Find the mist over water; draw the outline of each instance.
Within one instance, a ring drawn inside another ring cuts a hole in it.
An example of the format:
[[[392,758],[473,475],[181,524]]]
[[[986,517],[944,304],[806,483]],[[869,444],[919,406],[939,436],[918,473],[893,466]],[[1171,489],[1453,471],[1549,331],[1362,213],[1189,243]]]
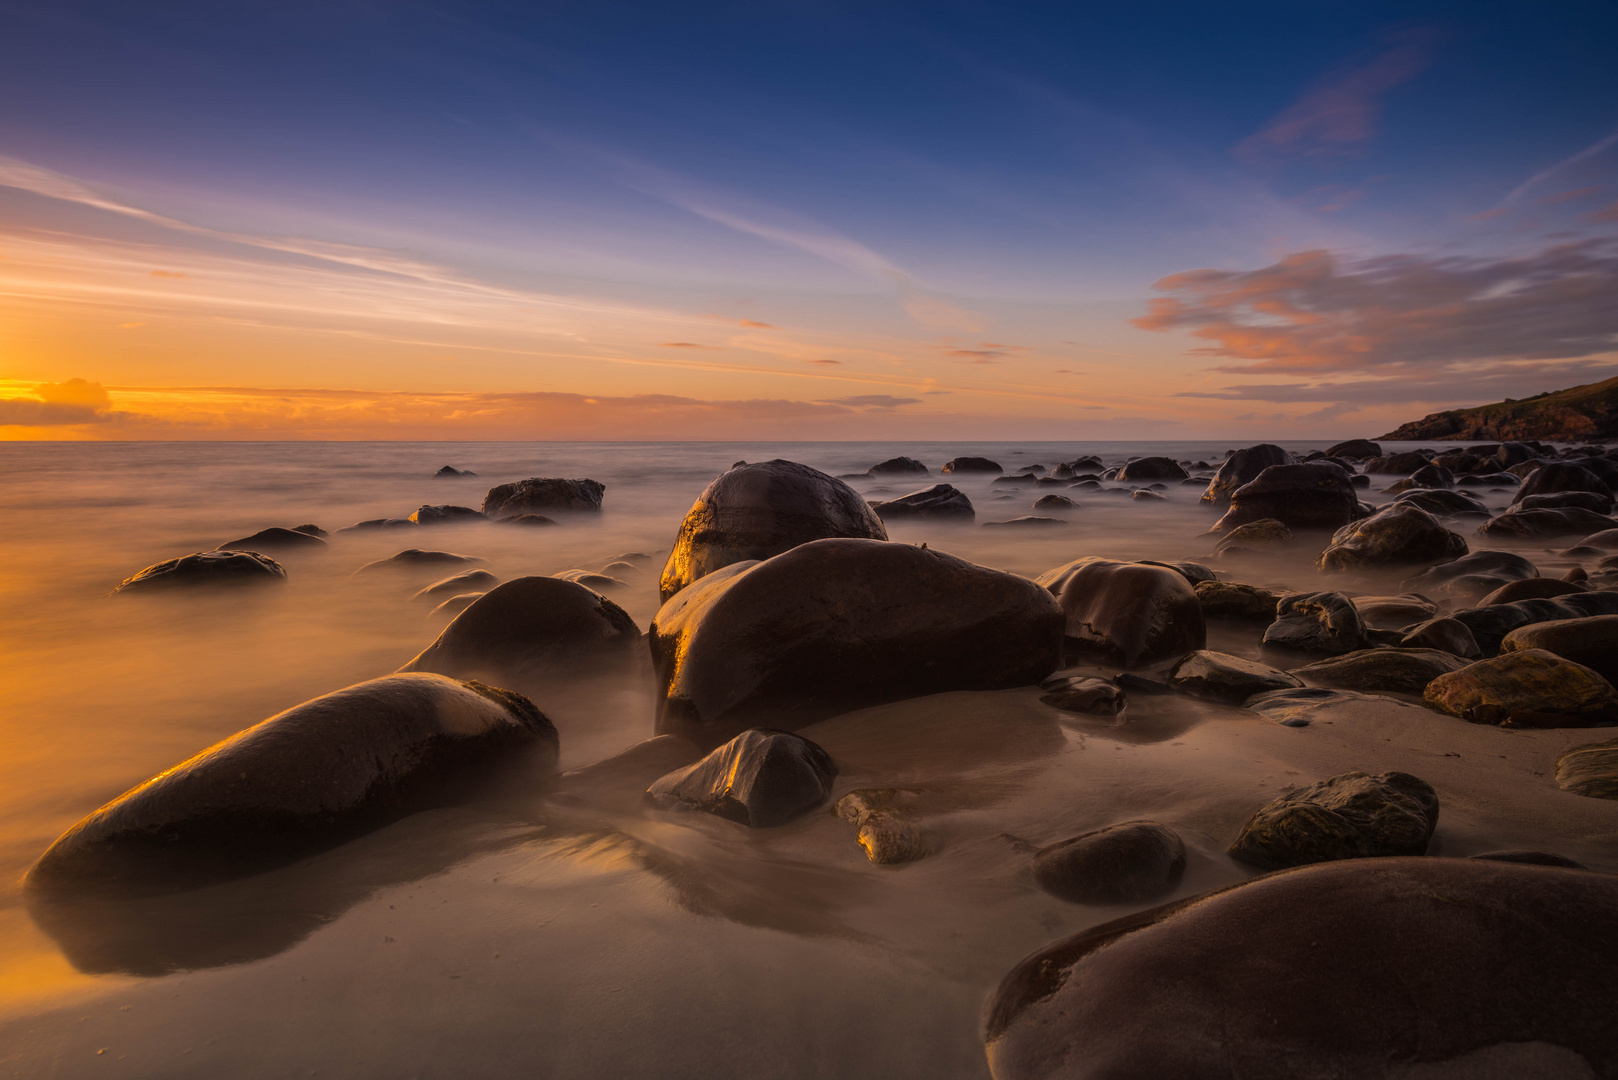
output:
[[[61,1075],[77,1075],[97,1047],[124,1039],[147,1075],[279,1075],[315,1063],[337,1075],[397,1075],[386,1062],[425,1054],[424,1075],[684,1075],[702,1059],[776,1075],[981,1075],[974,1009],[1008,965],[1045,940],[1123,913],[1061,904],[1028,885],[1014,837],[1041,843],[1116,820],[1147,816],[1175,823],[1195,848],[1181,896],[1240,876],[1218,854],[1242,812],[1266,786],[1313,781],[1292,732],[1186,698],[1138,700],[1129,730],[1062,722],[1031,690],[941,695],[834,718],[807,732],[839,761],[838,794],[854,786],[915,784],[944,844],[936,856],[901,869],[869,866],[846,825],[826,813],[758,834],[704,815],[647,814],[635,785],[600,792],[589,806],[551,795],[537,776],[472,805],[425,813],[302,863],[197,894],[89,913],[29,912],[17,883],[53,838],[95,807],[232,733],[320,694],[391,672],[429,644],[447,621],[411,593],[460,568],[432,567],[351,576],[363,564],[414,546],[469,554],[502,579],[601,567],[627,552],[653,556],[610,595],[645,629],[658,608],[657,577],[682,517],[704,486],[735,462],[790,458],[838,476],[902,453],[927,463],[934,477],[849,481],[874,501],[947,480],[973,499],[976,524],[889,523],[889,536],[1030,577],[1084,555],[1165,560],[1209,558],[1216,512],[1197,504],[1202,485],[1169,485],[1167,502],[936,474],[952,456],[990,456],[1008,471],[1094,454],[1110,465],[1152,453],[1218,465],[1229,446],[1201,443],[0,444],[5,569],[0,585],[0,1029],[37,1020],[71,1048]],[[654,689],[649,662],[609,677],[519,684],[559,728],[563,771],[594,762],[653,735]],[[275,527],[307,523],[333,532],[325,549],[278,553],[288,584],[221,594],[107,595],[140,568]],[[424,503],[479,506],[488,487],[531,476],[590,477],[607,485],[602,510],[541,529],[482,523],[335,534],[360,519],[407,516]],[[1396,592],[1401,572],[1323,580],[1312,566],[1319,545],[1304,543],[1277,556],[1214,564],[1223,578],[1274,588]],[[1473,806],[1446,807],[1451,843],[1531,841],[1542,824],[1533,814],[1489,813],[1487,784]],[[1052,491],[1081,503],[1060,528],[991,528]],[[341,1014],[409,1031],[393,1046],[342,1035]],[[493,1050],[501,1040],[544,1046],[545,1070]],[[147,1020],[120,1035],[115,1011],[136,998]],[[1253,644],[1211,629],[1209,647],[1256,655]],[[1520,548],[1549,573],[1558,565],[1542,544]],[[279,1020],[265,1027],[251,1018],[279,1000]],[[441,1016],[423,1003],[434,995],[457,995]],[[1454,722],[1456,740],[1498,736]],[[1578,832],[1557,849],[1588,858]],[[1335,770],[1336,751],[1316,749],[1319,767]],[[75,1035],[66,1011],[95,1018]],[[447,463],[477,476],[435,478]]]

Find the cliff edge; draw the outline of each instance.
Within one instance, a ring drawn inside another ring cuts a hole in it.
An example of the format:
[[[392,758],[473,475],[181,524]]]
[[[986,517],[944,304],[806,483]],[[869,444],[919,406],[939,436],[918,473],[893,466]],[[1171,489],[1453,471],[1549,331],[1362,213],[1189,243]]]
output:
[[[1512,399],[1477,407],[1435,413],[1383,435],[1379,439],[1410,441],[1428,440],[1515,441],[1529,439],[1560,441],[1581,441],[1618,438],[1618,377],[1606,381],[1578,386],[1521,400]]]

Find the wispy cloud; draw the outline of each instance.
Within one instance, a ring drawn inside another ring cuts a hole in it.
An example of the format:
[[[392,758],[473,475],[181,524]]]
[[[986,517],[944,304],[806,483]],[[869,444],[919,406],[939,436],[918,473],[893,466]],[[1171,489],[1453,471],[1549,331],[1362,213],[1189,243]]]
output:
[[[1535,173],[1506,195],[1490,213],[1497,214],[1513,206],[1531,190],[1568,169],[1602,154],[1618,145],[1618,131],[1613,131],[1571,155]]]
[[[111,397],[100,384],[76,378],[59,383],[41,383],[30,387],[31,397],[0,397],[0,426],[48,427],[106,422],[111,418],[108,412]]]
[[[857,395],[823,400],[822,404],[834,404],[857,408],[877,410],[889,410],[906,405],[922,404],[921,399],[888,395]]]

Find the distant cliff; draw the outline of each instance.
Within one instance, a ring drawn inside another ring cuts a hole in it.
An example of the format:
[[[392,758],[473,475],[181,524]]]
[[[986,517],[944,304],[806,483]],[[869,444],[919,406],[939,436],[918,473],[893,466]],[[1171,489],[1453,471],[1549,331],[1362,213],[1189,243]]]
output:
[[[1541,394],[1536,397],[1432,414],[1419,421],[1405,424],[1379,439],[1418,441],[1427,440],[1504,441],[1531,439],[1569,441],[1618,438],[1618,377],[1601,382]]]

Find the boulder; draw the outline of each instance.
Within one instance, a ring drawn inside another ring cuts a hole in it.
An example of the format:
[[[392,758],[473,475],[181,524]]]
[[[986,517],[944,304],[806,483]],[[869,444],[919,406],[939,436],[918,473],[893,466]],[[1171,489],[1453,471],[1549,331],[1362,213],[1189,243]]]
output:
[[[1392,596],[1355,596],[1352,601],[1365,627],[1378,629],[1401,629],[1431,618],[1437,613],[1437,605],[1416,593]]]
[[[1230,507],[1210,531],[1225,532],[1244,524],[1266,518],[1276,519],[1293,529],[1337,529],[1362,516],[1350,476],[1335,464],[1311,463],[1272,466],[1263,470],[1259,476],[1233,493]]]
[[[1618,551],[1618,529],[1611,529],[1601,531],[1585,537],[1578,543],[1583,546],[1611,551]]]
[[[247,586],[269,584],[285,584],[287,574],[280,564],[270,557],[251,550],[217,550],[190,554],[167,560],[147,567],[123,581],[112,592],[116,594],[149,593],[179,588],[187,589]]]
[[[1217,576],[1213,570],[1204,564],[1190,561],[1164,562],[1153,560],[1138,560],[1142,565],[1162,566],[1180,573],[1193,587],[1202,582],[1217,580]]]
[[[429,619],[450,619],[459,614],[485,593],[479,592],[470,592],[449,597],[435,606],[429,614]]]
[[[1280,725],[1297,728],[1309,726],[1321,713],[1331,713],[1341,706],[1352,706],[1364,703],[1378,703],[1381,710],[1420,708],[1385,696],[1338,689],[1305,686],[1271,691],[1255,695],[1244,703],[1247,709]]]
[[[423,505],[410,515],[409,520],[419,525],[451,524],[487,520],[484,514],[480,511],[469,507],[444,504],[438,505]]]
[[[1537,568],[1527,559],[1513,552],[1489,550],[1472,553],[1448,563],[1432,567],[1405,579],[1401,584],[1402,589],[1429,597],[1452,598],[1472,601],[1511,581],[1539,576]]]
[[[872,540],[839,538],[809,542],[762,562],[733,564],[707,576],[663,605],[653,622],[650,644],[663,691],[658,730],[682,735],[710,747],[761,721],[789,730],[850,710],[942,691],[1003,689],[1037,683],[1058,667],[1064,617],[1054,597],[1031,581],[927,548]]]
[[[588,570],[575,568],[555,573],[551,577],[579,584],[598,592],[607,589],[615,589],[627,587],[627,583],[617,577]]]
[[[243,538],[219,545],[216,550],[223,551],[241,550],[258,552],[320,549],[326,547],[326,542],[319,536],[300,530],[272,527]]]
[[[1462,516],[1488,516],[1489,512],[1483,503],[1469,494],[1458,490],[1426,489],[1415,489],[1401,492],[1393,502],[1397,505],[1406,504],[1415,505],[1435,516],[1447,517]]]
[[[412,529],[416,528],[416,523],[406,518],[381,518],[363,520],[337,530],[338,534],[359,531],[364,532],[397,529],[401,528]]]
[[[998,1080],[1214,1080],[1328,1080],[1594,1078],[1618,1075],[1618,1030],[1606,1005],[1618,998],[1618,878],[1579,870],[1467,859],[1394,858],[1324,863],[1273,874],[1102,924],[1038,950],[1011,970],[987,1003],[983,1031],[990,1073]]]
[[[1141,502],[1164,502],[1168,501],[1167,497],[1161,493],[1150,489],[1136,489],[1131,494],[1131,498],[1136,501]]]
[[[1429,463],[1416,470],[1408,477],[1384,489],[1385,493],[1395,494],[1415,489],[1434,490],[1453,489],[1455,486],[1453,474],[1446,468],[1437,464]]]
[[[1544,650],[1592,670],[1618,687],[1618,614],[1546,621],[1521,627],[1506,634],[1500,645],[1502,654],[1532,649]]]
[[[1527,599],[1546,599],[1588,591],[1584,588],[1571,582],[1546,578],[1529,578],[1507,583],[1478,600],[1477,606],[1482,607],[1510,603]]]
[[[497,520],[541,512],[572,511],[597,511],[601,509],[605,485],[592,479],[530,478],[497,486],[487,491],[481,510],[486,517]]]
[[[1450,617],[1466,625],[1485,656],[1498,651],[1505,636],[1516,628],[1557,620],[1618,614],[1618,592],[1597,590],[1568,594],[1557,598],[1524,600],[1460,610]]]
[[[524,513],[510,517],[497,519],[500,524],[523,526],[531,527],[536,526],[552,526],[557,524],[556,520],[543,515],[528,513]]]
[[[1045,692],[1040,698],[1040,702],[1065,711],[1095,715],[1118,715],[1125,707],[1128,701],[1124,691],[1114,684],[1103,679],[1080,676],[1067,676],[1048,680],[1040,685]]]
[[[1612,515],[1614,501],[1611,496],[1585,491],[1570,491],[1531,495],[1518,500],[1517,505],[1523,509],[1557,509],[1576,508],[1602,515]]]
[[[1224,534],[1216,544],[1216,553],[1223,553],[1236,548],[1247,549],[1291,544],[1295,538],[1291,530],[1279,520],[1265,518],[1253,521],[1235,528]]]
[[[1475,662],[1455,672],[1438,677],[1429,684],[1423,698],[1428,707],[1473,722],[1525,727],[1575,727],[1618,722],[1618,691],[1597,672],[1544,650],[1529,648]]]
[[[1565,492],[1591,492],[1611,499],[1613,491],[1598,475],[1581,465],[1565,462],[1544,462],[1527,475],[1512,501],[1516,505],[1531,496]]]
[[[916,459],[904,456],[900,456],[885,460],[870,467],[867,473],[872,476],[883,476],[930,475],[930,469],[923,463]]]
[[[499,584],[499,577],[485,570],[479,569],[469,569],[435,582],[413,593],[412,599],[437,599],[473,592],[482,592]]]
[[[756,829],[784,825],[827,801],[837,770],[829,754],[816,743],[790,732],[754,728],[740,733],[693,764],[667,774],[645,790],[648,800],[663,809],[703,811]]]
[[[1359,691],[1387,691],[1421,694],[1433,679],[1466,666],[1466,661],[1446,651],[1426,648],[1377,648],[1360,650],[1293,669],[1292,674],[1308,681],[1326,686]]]
[[[981,473],[1000,475],[1004,471],[998,463],[986,458],[969,456],[954,458],[941,467],[941,472],[948,474]]]
[[[1015,518],[999,521],[991,521],[982,523],[984,527],[998,527],[1007,526],[1019,528],[1034,528],[1065,527],[1068,523],[1060,519],[1041,516],[1026,515]]]
[[[1041,848],[1033,857],[1033,876],[1042,889],[1060,898],[1082,904],[1131,904],[1153,899],[1173,890],[1182,879],[1186,858],[1184,842],[1173,830],[1153,820],[1118,823]]]
[[[1618,799],[1618,739],[1575,747],[1560,756],[1556,763],[1556,782],[1561,789],[1581,796],[1610,799]]]
[[[604,663],[622,659],[641,637],[632,617],[611,601],[580,584],[551,577],[521,577],[492,588],[460,613],[427,648],[399,669],[406,672],[431,672],[458,677],[481,676],[499,680],[534,671],[574,672],[591,663]]]
[[[1273,621],[1280,596],[1267,590],[1246,584],[1212,581],[1205,581],[1195,585],[1195,592],[1207,619],[1217,619],[1262,622],[1267,624]]]
[[[484,561],[480,558],[443,551],[411,548],[403,550],[388,558],[376,560],[363,565],[354,571],[354,575],[394,571],[405,571],[428,567],[466,564]]]
[[[1201,603],[1183,575],[1166,567],[1142,563],[1130,563],[1086,557],[1048,572],[1036,580],[1057,598],[1065,617],[1067,643],[1075,650],[1126,668],[1145,666],[1205,646],[1206,630]]]
[[[435,473],[435,477],[444,478],[467,477],[472,477],[478,475],[474,472],[469,470],[463,470],[447,465],[445,465]]]
[[[896,499],[872,504],[873,511],[885,521],[915,518],[928,519],[972,521],[975,513],[969,498],[961,491],[949,484],[939,484],[929,488],[916,491]]]
[[[1037,486],[1037,478],[1027,474],[1012,474],[1008,475],[1002,475],[994,478],[991,484],[996,487]]]
[[[1168,682],[1194,697],[1230,704],[1239,704],[1256,694],[1302,686],[1301,680],[1291,674],[1258,662],[1215,651],[1197,650],[1181,660],[1170,673]]]
[[[1482,536],[1505,539],[1531,539],[1583,535],[1618,526],[1618,520],[1576,506],[1557,509],[1528,509],[1514,508],[1491,519],[1479,527],[1478,532]]]
[[[894,813],[878,811],[867,815],[858,823],[857,842],[872,864],[887,865],[910,862],[924,857],[932,851],[924,831],[908,818]]]
[[[555,728],[524,696],[433,675],[397,675],[361,683],[303,703],[228,738],[99,808],[58,839],[28,873],[30,887],[76,894],[99,891],[168,892],[251,873],[328,848],[414,811],[459,797],[499,765],[537,753],[548,772],[557,758]]]
[[[1402,475],[1407,476],[1424,467],[1430,462],[1426,455],[1415,452],[1402,452],[1397,454],[1374,457],[1364,466],[1366,473]]]
[[[1266,629],[1262,639],[1264,644],[1304,652],[1343,654],[1362,649],[1368,644],[1362,623],[1352,602],[1344,594],[1336,592],[1288,594],[1278,602],[1275,619]]]
[[[1362,439],[1355,439],[1336,444],[1326,451],[1326,456],[1360,460],[1381,457],[1382,453],[1380,445],[1374,441]]]
[[[1036,510],[1053,511],[1065,511],[1078,509],[1080,505],[1071,499],[1060,495],[1050,494],[1042,497],[1034,502],[1031,508]]]
[[[307,534],[315,537],[324,538],[328,535],[326,531],[314,524],[302,524],[304,525],[294,526],[290,531]]]
[[[706,487],[683,520],[660,580],[661,598],[665,601],[708,573],[739,561],[767,559],[809,541],[842,537],[887,540],[881,520],[862,496],[843,482],[810,467],[777,458],[767,462],[739,465],[718,477]]]
[[[1165,457],[1145,457],[1128,462],[1119,471],[1116,479],[1122,482],[1145,482],[1165,480],[1182,480],[1188,477],[1187,471],[1173,459]]]
[[[1317,560],[1321,571],[1342,571],[1371,567],[1448,562],[1468,554],[1465,538],[1447,529],[1425,510],[1413,505],[1395,503],[1370,516],[1340,528]]]
[[[1229,852],[1236,860],[1265,869],[1280,869],[1334,860],[1424,854],[1439,816],[1439,801],[1431,785],[1409,774],[1396,771],[1373,775],[1354,770],[1287,793],[1260,808],[1245,825]]]
[[[1035,464],[1022,466],[1016,472],[1026,474],[1030,474],[1036,477],[1043,476],[1047,471],[1043,465]]]

